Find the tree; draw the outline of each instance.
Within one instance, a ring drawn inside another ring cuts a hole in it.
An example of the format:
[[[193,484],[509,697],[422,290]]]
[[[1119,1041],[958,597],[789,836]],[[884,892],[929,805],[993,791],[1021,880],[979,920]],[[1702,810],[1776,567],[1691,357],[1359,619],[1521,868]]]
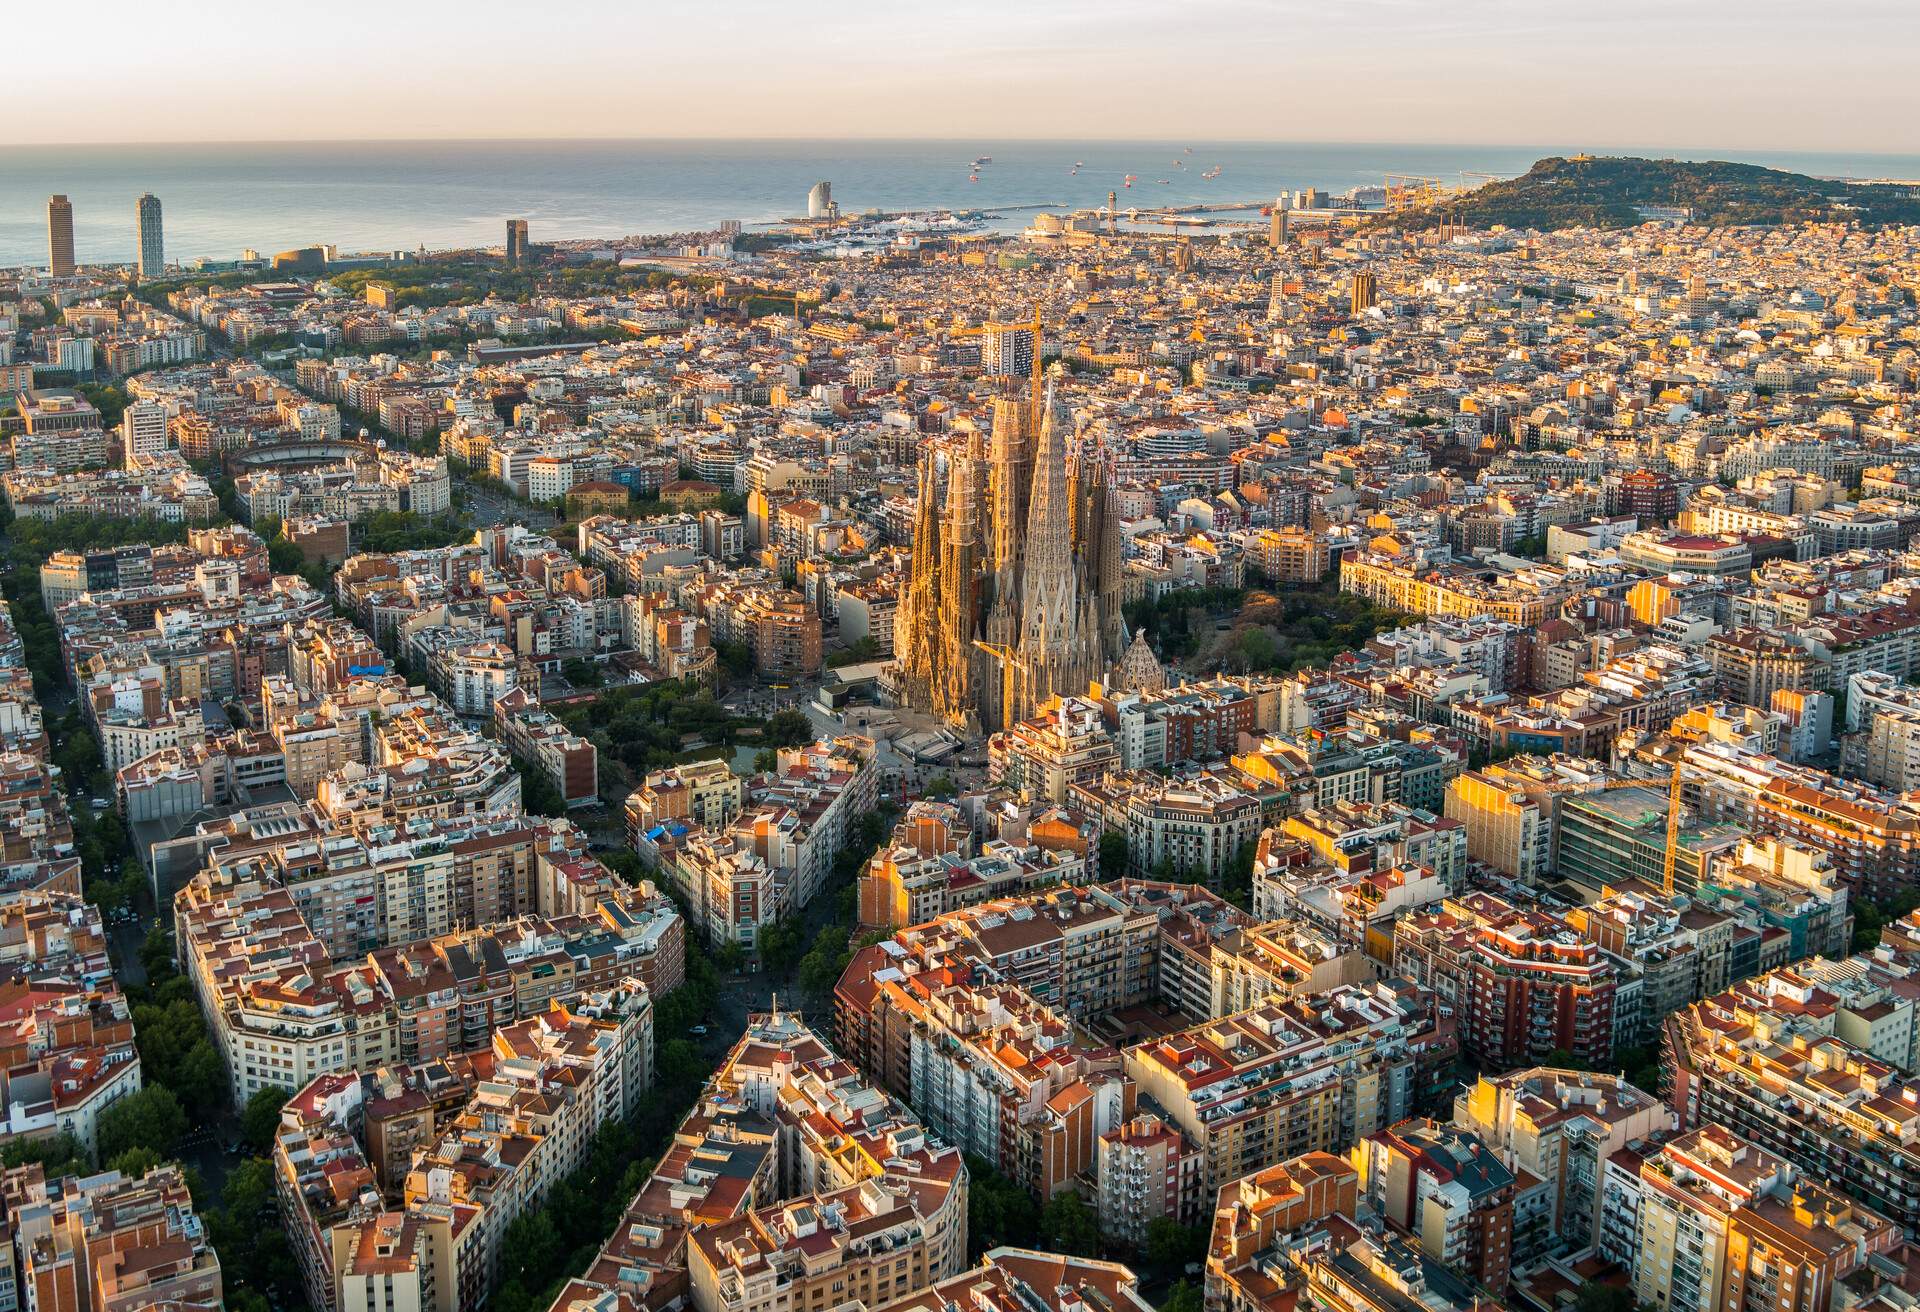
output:
[[[796,709],[788,708],[774,713],[767,722],[766,735],[773,746],[781,748],[797,747],[812,741],[815,736],[812,722],[805,713]]]
[[[777,921],[760,936],[760,953],[764,969],[770,973],[782,976],[788,975],[803,955],[806,946],[805,933],[799,918]]]
[[[1257,854],[1257,844],[1247,843],[1240,846],[1224,872],[1221,883],[1221,893],[1224,899],[1244,911],[1251,911],[1253,899],[1253,872]]]
[[[131,1178],[143,1177],[147,1172],[160,1165],[163,1159],[151,1149],[143,1147],[134,1147],[126,1150],[106,1163],[108,1169],[116,1170]]]
[[[280,1126],[280,1114],[291,1092],[283,1087],[270,1085],[257,1090],[249,1099],[241,1113],[242,1138],[250,1150],[259,1155],[268,1154]]]
[[[927,797],[939,800],[949,799],[957,794],[957,787],[951,777],[943,772],[929,781],[925,791]]]
[[[1169,1292],[1159,1305],[1160,1312],[1204,1312],[1204,1298],[1201,1288],[1192,1281],[1183,1279],[1173,1285]]]
[[[836,668],[873,661],[878,655],[877,641],[870,636],[863,636],[848,647],[830,654],[826,659],[825,663],[828,668]]]
[[[1081,1257],[1096,1257],[1100,1248],[1097,1217],[1076,1190],[1069,1189],[1056,1195],[1046,1203],[1041,1216],[1041,1231],[1047,1250]]]
[[[567,681],[575,687],[585,688],[601,686],[605,680],[604,673],[599,664],[593,660],[582,658],[572,658],[563,662],[562,672]]]
[[[173,1091],[163,1085],[151,1084],[115,1103],[100,1114],[96,1131],[98,1155],[101,1160],[113,1160],[130,1149],[145,1148],[166,1157],[189,1128],[188,1119]]]
[[[1205,1258],[1209,1236],[1208,1231],[1202,1228],[1182,1225],[1171,1217],[1155,1217],[1149,1224],[1146,1238],[1145,1253],[1149,1262],[1162,1267],[1180,1267]]]
[[[974,1259],[997,1246],[1030,1246],[1040,1229],[1040,1211],[1031,1193],[1004,1175],[984,1159],[969,1154],[966,1159],[969,1179],[968,1191],[970,1256]]]
[[[549,1270],[555,1266],[563,1255],[562,1237],[555,1227],[550,1208],[539,1208],[522,1212],[507,1228],[503,1236],[501,1274],[507,1280],[519,1279],[524,1287],[539,1288]]]
[[[777,752],[771,748],[765,748],[756,752],[754,759],[754,769],[756,773],[769,773],[777,769]]]
[[[154,993],[155,1001],[134,1006],[135,1033],[146,1079],[171,1090],[196,1110],[213,1111],[226,1103],[229,1089],[224,1065],[208,1037],[206,1022],[183,979],[173,975]]]
[[[15,1138],[0,1147],[0,1165],[10,1168],[39,1162],[47,1179],[52,1180],[69,1175],[84,1175],[89,1172],[83,1149],[78,1140],[68,1131],[44,1138]]]
[[[527,814],[556,818],[565,816],[568,809],[565,797],[542,768],[515,755],[510,758],[514,768],[521,777],[522,807]]]
[[[1126,834],[1115,830],[1105,830],[1100,837],[1098,849],[1099,872],[1103,879],[1118,878],[1126,872],[1130,855],[1130,845]]]
[[[1248,627],[1240,631],[1235,646],[1235,662],[1242,670],[1263,672],[1272,668],[1278,660],[1280,653],[1278,644],[1272,634],[1262,627]]]
[[[634,885],[647,877],[647,872],[641,859],[637,853],[625,848],[599,852],[597,857],[604,865],[622,878],[627,884]]]

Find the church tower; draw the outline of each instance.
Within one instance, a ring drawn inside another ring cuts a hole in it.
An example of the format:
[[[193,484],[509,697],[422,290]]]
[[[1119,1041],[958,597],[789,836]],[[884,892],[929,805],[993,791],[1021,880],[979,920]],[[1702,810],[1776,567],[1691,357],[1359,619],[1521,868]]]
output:
[[[940,611],[939,582],[940,552],[938,518],[938,488],[933,451],[921,453],[907,586],[896,619],[896,656],[900,671],[900,699],[905,706],[918,710],[931,709],[937,656],[936,649]]]
[[[1066,444],[1049,385],[1035,456],[1021,589],[1022,612],[1018,650],[1019,678],[1017,718],[1027,718],[1054,696],[1084,695],[1096,667],[1086,646],[1085,614],[1077,584],[1072,535],[1072,511],[1068,480]]]
[[[974,673],[982,556],[979,523],[978,471],[985,460],[978,431],[970,434],[965,452],[951,456],[941,540],[937,656],[933,680],[933,710],[952,724],[978,723]]]

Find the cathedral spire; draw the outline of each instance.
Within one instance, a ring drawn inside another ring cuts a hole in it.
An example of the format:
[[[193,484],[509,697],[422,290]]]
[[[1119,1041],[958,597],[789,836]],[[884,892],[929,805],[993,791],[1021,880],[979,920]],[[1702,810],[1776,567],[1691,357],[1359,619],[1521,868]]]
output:
[[[925,450],[920,458],[907,588],[897,618],[896,660],[898,664],[901,701],[911,709],[931,709],[940,608],[939,589],[939,535],[937,482],[933,453]]]
[[[941,542],[937,656],[932,688],[934,710],[951,723],[977,723],[974,671],[981,556],[978,511],[977,473],[984,459],[978,431],[971,434],[964,452],[951,455]]]
[[[1029,508],[1021,600],[1019,719],[1028,716],[1054,696],[1084,695],[1095,667],[1085,643],[1086,632],[1076,584],[1066,446],[1054,400],[1053,386],[1048,386],[1034,462],[1034,479]]]

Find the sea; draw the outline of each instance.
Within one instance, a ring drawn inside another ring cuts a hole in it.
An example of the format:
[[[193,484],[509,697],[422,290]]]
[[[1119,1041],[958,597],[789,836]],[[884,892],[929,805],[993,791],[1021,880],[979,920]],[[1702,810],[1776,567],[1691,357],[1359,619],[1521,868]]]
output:
[[[1580,145],[1490,146],[1159,141],[939,141],[669,140],[649,139],[0,146],[0,267],[45,264],[47,196],[63,192],[73,204],[77,255],[81,262],[128,262],[135,256],[135,198],[150,190],[162,201],[168,260],[235,260],[247,247],[263,253],[328,242],[345,252],[476,248],[501,245],[507,218],[527,218],[533,242],[702,230],[734,218],[751,227],[804,213],[809,189],[823,179],[844,211],[1007,207],[996,221],[1003,227],[1024,227],[1034,210],[1093,207],[1118,190],[1122,206],[1269,201],[1280,192],[1313,187],[1335,194],[1400,173],[1459,184],[1465,174],[1518,175],[1540,157],[1580,151],[1749,162],[1823,176],[1920,178],[1920,156],[1616,148]]]

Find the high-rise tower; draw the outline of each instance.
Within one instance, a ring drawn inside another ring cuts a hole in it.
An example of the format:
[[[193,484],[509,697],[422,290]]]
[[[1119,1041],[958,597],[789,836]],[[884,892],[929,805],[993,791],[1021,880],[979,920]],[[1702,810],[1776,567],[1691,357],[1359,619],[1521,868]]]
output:
[[[55,276],[70,276],[75,271],[75,251],[72,206],[65,194],[51,196],[48,203],[49,272]]]
[[[529,222],[525,219],[508,219],[507,224],[505,250],[505,262],[508,267],[518,267],[526,263],[529,257]]]
[[[159,276],[164,270],[164,247],[161,202],[151,193],[144,193],[136,203],[137,225],[138,274],[143,279]]]

